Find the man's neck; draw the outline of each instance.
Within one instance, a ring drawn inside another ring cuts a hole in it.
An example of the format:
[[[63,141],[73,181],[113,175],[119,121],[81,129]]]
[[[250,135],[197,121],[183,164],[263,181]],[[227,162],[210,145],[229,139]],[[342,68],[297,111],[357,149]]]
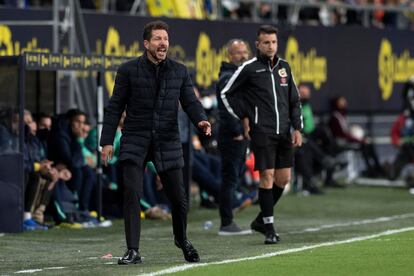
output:
[[[269,58],[269,60],[271,67],[274,67],[276,64],[276,60],[278,59],[274,58],[277,56],[273,56],[272,58]]]
[[[258,56],[265,61],[267,61],[271,67],[274,67],[276,65],[277,59],[276,55],[275,54],[272,58],[266,55],[259,51],[258,52]]]
[[[156,59],[147,51],[146,53],[147,57],[151,62],[152,63],[155,65],[159,65],[160,61],[159,61]]]

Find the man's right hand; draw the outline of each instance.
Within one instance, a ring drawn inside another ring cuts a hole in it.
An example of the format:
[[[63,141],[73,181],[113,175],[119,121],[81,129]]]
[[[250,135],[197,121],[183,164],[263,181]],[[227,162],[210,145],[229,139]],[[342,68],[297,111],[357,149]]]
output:
[[[102,149],[101,157],[104,165],[107,166],[109,161],[112,159],[113,153],[113,146],[111,145],[105,145]]]
[[[250,128],[249,124],[249,120],[246,116],[246,118],[243,118],[242,122],[243,124],[244,132],[244,136],[246,140],[251,140],[251,138],[249,134]]]
[[[244,140],[244,137],[241,133],[240,135],[233,137],[233,140],[237,141],[241,141]]]

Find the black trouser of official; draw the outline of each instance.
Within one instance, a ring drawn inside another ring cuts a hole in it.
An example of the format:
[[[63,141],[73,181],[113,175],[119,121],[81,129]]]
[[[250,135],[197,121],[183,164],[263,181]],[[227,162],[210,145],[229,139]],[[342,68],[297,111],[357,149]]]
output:
[[[143,176],[144,168],[131,161],[123,161],[121,164],[122,168],[123,184],[124,188],[123,197],[124,197],[123,204],[124,218],[126,241],[128,249],[138,249],[139,245],[141,225],[140,210],[140,205],[139,201],[143,190]],[[158,173],[160,177],[163,187],[163,189],[172,206],[172,215],[173,231],[175,239],[180,242],[186,239],[186,233],[188,204],[183,182],[183,178],[182,169],[174,169]]]
[[[233,198],[235,190],[240,184],[242,170],[245,160],[245,156],[248,142],[245,140],[239,141],[230,139],[226,137],[221,138],[223,139],[219,139],[219,146],[221,155],[222,171],[222,183],[220,187],[220,206],[219,208],[221,220],[221,225],[224,226],[229,225],[233,220],[233,215],[232,211],[233,207]]]

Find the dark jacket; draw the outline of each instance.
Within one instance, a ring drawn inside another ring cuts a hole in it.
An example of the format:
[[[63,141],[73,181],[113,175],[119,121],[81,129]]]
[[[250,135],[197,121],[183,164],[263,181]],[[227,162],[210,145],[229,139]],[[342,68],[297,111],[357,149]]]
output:
[[[67,166],[69,170],[80,168],[84,165],[84,159],[82,154],[82,150],[77,138],[72,132],[66,114],[61,114],[53,118],[53,122],[51,132],[49,137],[48,146],[48,159],[54,161],[54,164],[63,164]]]
[[[229,80],[233,73],[237,70],[238,66],[226,62],[222,62],[219,75],[219,79],[217,83],[216,88],[218,102],[220,123],[219,133],[221,138],[233,138],[240,135],[244,133],[242,122],[230,114],[224,105],[220,94]]]
[[[221,92],[221,97],[226,107],[230,114],[237,118],[243,118],[248,117],[250,121],[250,127],[252,134],[278,134],[285,135],[290,133],[290,126],[297,130],[302,130],[303,127],[299,94],[289,65],[285,60],[275,57],[276,62],[272,69],[268,59],[258,55],[258,56],[242,64],[232,76],[224,88]],[[239,102],[241,92],[243,101]]]
[[[356,137],[351,133],[349,123],[347,118],[346,111],[335,109],[337,110],[332,110],[329,120],[328,124],[332,134],[336,139],[340,139],[344,142],[357,143],[365,143],[365,140]]]
[[[119,67],[116,77],[114,90],[105,114],[100,146],[112,145],[114,137],[122,112],[126,109],[126,117],[121,141],[120,160],[132,160],[142,167],[151,143],[153,151],[152,155],[157,171],[161,172],[166,170],[182,168],[184,164],[177,120],[179,102],[195,126],[198,122],[208,119],[194,92],[190,76],[185,66],[168,58],[157,67],[144,55],[123,64]]]

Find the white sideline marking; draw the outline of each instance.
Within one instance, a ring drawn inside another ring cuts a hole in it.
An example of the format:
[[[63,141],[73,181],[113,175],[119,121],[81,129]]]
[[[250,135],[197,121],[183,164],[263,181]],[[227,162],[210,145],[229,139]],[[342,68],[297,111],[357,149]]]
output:
[[[29,273],[33,273],[43,271],[43,269],[32,269],[28,270],[23,270],[15,272],[15,274]]]
[[[396,215],[388,217],[380,217],[372,219],[367,219],[359,221],[353,221],[345,223],[332,224],[328,225],[322,225],[318,227],[308,228],[298,231],[294,231],[288,233],[290,234],[296,234],[301,233],[322,231],[324,229],[339,227],[345,227],[359,225],[377,223],[390,221],[398,219],[402,219],[414,217],[414,213],[408,213],[406,214]],[[49,270],[58,269],[64,269],[67,267],[48,267],[50,268],[36,269],[23,270],[15,272],[15,274],[26,273],[34,273],[49,269]],[[193,264],[182,265],[178,267],[184,267],[189,266],[189,268],[185,268],[184,270],[189,269],[196,266],[204,266],[208,264],[220,264],[218,261],[213,263]],[[96,260],[101,258],[98,257],[88,257],[87,259],[92,260]],[[142,274],[145,275],[161,275],[159,274]],[[116,259],[120,257],[112,257],[109,259]],[[279,253],[283,251],[278,252],[274,252],[278,254],[272,256],[280,255]],[[6,235],[4,233],[0,233],[0,238],[2,235]],[[165,274],[169,273],[173,273],[177,271],[172,272],[165,272]],[[249,260],[249,258],[244,259],[239,260]],[[230,262],[236,262],[231,260],[230,260]],[[154,273],[160,273],[160,271]],[[286,252],[282,254],[287,254]],[[254,256],[250,258],[255,258]],[[178,270],[178,271],[182,271],[182,270]]]
[[[240,258],[236,259],[230,259],[216,262],[193,264],[189,264],[177,266],[155,272],[151,273],[143,274],[139,275],[146,276],[153,276],[173,273],[188,270],[194,268],[203,267],[212,265],[216,265],[232,263],[253,260],[261,259],[275,256],[282,255],[304,251],[317,248],[349,243],[371,239],[394,234],[410,231],[414,231],[414,227],[408,227],[404,228],[384,231],[379,233],[366,236],[362,236],[344,240],[338,241],[326,242],[314,245],[301,247],[278,251],[274,252],[251,257]]]
[[[382,222],[386,222],[398,219],[403,219],[410,218],[414,217],[414,213],[407,213],[409,214],[396,215],[388,217],[380,217],[372,219],[366,219],[358,221],[354,221],[343,223],[332,224],[322,225],[318,227],[308,228],[303,229],[305,230],[295,231],[289,232],[289,234],[295,234],[311,232],[317,232],[326,229],[341,227],[357,226],[360,225],[377,223]]]
[[[67,268],[65,267],[45,267],[47,268],[39,269],[35,269],[23,270],[15,272],[14,272],[15,274],[32,273],[40,272],[44,270],[58,270]]]

